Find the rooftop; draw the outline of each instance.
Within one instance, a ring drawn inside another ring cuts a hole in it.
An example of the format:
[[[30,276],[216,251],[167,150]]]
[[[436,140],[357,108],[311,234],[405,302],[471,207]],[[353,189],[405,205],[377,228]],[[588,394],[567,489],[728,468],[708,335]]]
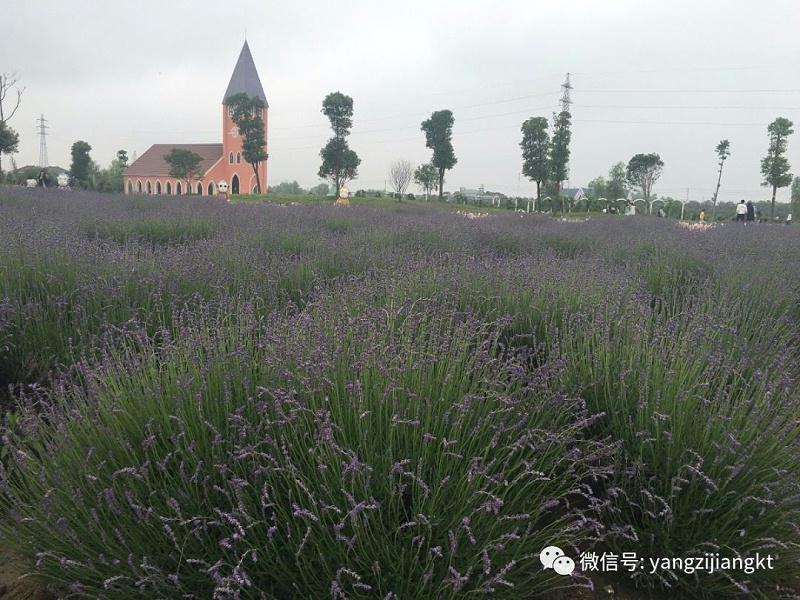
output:
[[[222,158],[223,148],[223,143],[208,143],[204,144],[154,144],[124,171],[124,176],[169,177],[170,165],[163,159],[172,149],[186,149],[196,153],[202,157],[201,173],[205,174],[214,164]]]
[[[265,108],[269,106],[254,63],[247,41],[245,41],[232,75],[223,99],[223,105],[227,98],[235,94],[243,92],[252,97],[259,97],[264,103]]]

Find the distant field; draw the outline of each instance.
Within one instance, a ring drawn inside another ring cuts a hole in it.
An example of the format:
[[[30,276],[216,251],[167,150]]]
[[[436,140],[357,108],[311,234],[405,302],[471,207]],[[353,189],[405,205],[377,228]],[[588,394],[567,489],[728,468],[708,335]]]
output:
[[[0,373],[4,418],[0,465],[3,546],[20,555],[34,576],[63,595],[114,598],[456,598],[478,594],[502,598],[556,597],[609,583],[630,597],[789,597],[799,586],[800,525],[800,229],[778,225],[687,226],[670,219],[601,215],[581,220],[395,199],[351,198],[351,207],[334,207],[331,198],[268,195],[225,203],[201,197],[129,196],[0,187]],[[555,545],[575,564],[570,576],[542,566],[541,551]],[[718,569],[685,567],[713,559]]]

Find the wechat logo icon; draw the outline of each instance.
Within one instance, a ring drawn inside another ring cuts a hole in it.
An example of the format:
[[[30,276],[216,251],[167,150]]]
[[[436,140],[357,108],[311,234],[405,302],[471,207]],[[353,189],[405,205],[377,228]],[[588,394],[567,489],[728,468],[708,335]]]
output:
[[[573,560],[565,555],[563,551],[559,547],[553,546],[548,546],[541,551],[540,556],[540,561],[545,569],[552,568],[558,575],[571,575],[575,568],[575,564]]]

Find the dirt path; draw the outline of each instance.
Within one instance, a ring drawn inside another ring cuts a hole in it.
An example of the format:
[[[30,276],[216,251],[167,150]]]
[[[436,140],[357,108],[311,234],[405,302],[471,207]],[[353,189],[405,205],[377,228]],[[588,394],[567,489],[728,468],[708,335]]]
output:
[[[0,600],[56,600],[55,596],[46,591],[43,585],[26,576],[28,569],[24,562],[17,560],[8,553],[1,553],[0,558]]]

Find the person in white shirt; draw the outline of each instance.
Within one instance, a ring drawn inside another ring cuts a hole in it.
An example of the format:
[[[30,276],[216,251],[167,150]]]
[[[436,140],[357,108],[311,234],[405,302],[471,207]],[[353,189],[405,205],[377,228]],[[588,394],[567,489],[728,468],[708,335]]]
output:
[[[736,208],[736,218],[737,222],[745,222],[746,217],[747,213],[747,207],[743,198]]]

